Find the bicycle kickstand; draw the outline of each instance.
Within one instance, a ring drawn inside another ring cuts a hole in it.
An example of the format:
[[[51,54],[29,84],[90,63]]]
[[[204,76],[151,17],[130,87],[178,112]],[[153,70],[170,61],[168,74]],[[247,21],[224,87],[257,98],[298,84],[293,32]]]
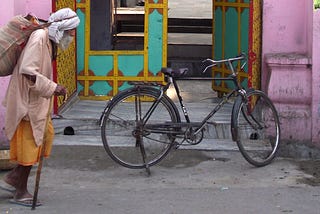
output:
[[[147,176],[150,176],[151,174],[150,166],[149,165],[146,161],[146,154],[143,142],[141,139],[139,143],[138,142],[142,156],[143,163],[144,163],[147,174]]]

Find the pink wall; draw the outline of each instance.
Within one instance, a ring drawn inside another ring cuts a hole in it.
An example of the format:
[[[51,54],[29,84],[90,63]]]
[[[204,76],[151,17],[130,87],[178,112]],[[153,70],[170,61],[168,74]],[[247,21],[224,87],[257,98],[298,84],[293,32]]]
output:
[[[284,52],[293,52],[306,53],[308,49],[308,34],[307,36],[308,28],[306,19],[310,13],[310,6],[306,3],[307,1],[312,2],[312,0],[303,1],[299,0],[268,0],[263,2],[263,52],[267,53]]]
[[[31,12],[38,16],[40,18],[44,18],[44,19],[48,18],[48,17],[52,10],[52,4],[50,0],[2,0],[0,3],[0,26],[4,25],[12,16],[20,14],[25,14]]]
[[[5,4],[4,1],[1,1],[0,10],[0,27],[4,25],[10,18],[14,13],[14,0],[7,0]],[[0,104],[0,146],[6,142],[6,138],[4,132],[4,124],[5,112],[5,108]],[[9,78],[7,77],[0,77],[0,101],[2,102],[7,86]]]
[[[282,137],[288,140],[312,143],[320,147],[320,99],[319,95],[320,81],[320,63],[318,59],[320,55],[320,16],[319,12],[314,14],[313,5],[313,0],[268,0],[263,2],[263,35],[262,54],[263,58],[262,67],[262,89],[266,91],[278,108],[280,116],[282,133]],[[270,81],[269,88],[267,88],[268,76],[272,73]],[[265,63],[268,62],[269,68]],[[298,92],[302,93],[300,96]]]
[[[267,79],[266,76],[267,70],[265,62],[265,58],[266,54],[283,53],[289,53],[304,54],[308,58],[312,58],[312,42],[313,8],[313,0],[268,0],[263,2],[263,22],[262,45],[262,89],[266,90],[266,83]]]
[[[32,12],[40,18],[45,19],[47,19],[52,11],[52,1],[48,0],[15,0],[21,2],[26,1],[26,7],[25,11],[28,12]]]
[[[40,18],[47,19],[49,15],[52,10],[52,4],[50,0],[0,0],[0,27],[6,24],[10,20],[12,16],[20,14],[26,14],[30,12],[34,13],[36,15]],[[5,108],[3,108],[2,103],[8,83],[10,77],[0,77],[0,146],[6,142],[6,138],[4,134],[3,128],[4,126]]]
[[[268,0],[263,2],[263,31],[262,42],[262,55],[273,53],[295,53],[304,54],[309,57],[311,56],[312,34],[310,33],[312,28],[312,16],[313,0],[303,0],[305,1],[297,0]],[[262,62],[262,69],[263,73],[262,80],[262,89],[266,91],[266,79],[265,72],[267,68],[263,57]]]
[[[312,125],[313,123],[312,132],[312,142],[320,147],[320,59],[319,61],[320,53],[320,10],[318,10],[314,13],[313,38],[313,53],[312,74],[312,95],[313,93],[312,100]]]

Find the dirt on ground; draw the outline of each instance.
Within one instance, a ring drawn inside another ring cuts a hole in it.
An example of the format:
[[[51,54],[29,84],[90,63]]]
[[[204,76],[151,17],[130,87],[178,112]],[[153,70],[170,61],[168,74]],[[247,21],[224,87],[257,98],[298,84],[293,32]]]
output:
[[[97,147],[101,149],[98,149],[93,147],[79,146],[75,147],[67,146],[56,146],[53,150],[49,161],[46,161],[45,164],[51,167],[56,168],[61,168],[61,167],[66,169],[70,168],[74,169],[95,171],[104,170],[109,168],[120,167],[114,163],[107,154],[103,148],[104,147]],[[185,168],[195,166],[202,162],[210,160],[227,162],[229,159],[221,157],[222,158],[213,157],[213,153],[195,150],[172,150],[167,157],[158,164],[159,165],[166,168]],[[78,157],[85,157],[90,159],[82,160]],[[67,155],[67,157],[61,157],[61,155]]]
[[[298,161],[297,164],[301,170],[310,175],[312,175],[312,177],[300,179],[299,182],[300,182],[313,186],[320,186],[320,160],[304,160],[302,161]]]
[[[68,146],[57,146],[50,157],[55,160],[46,162],[47,165],[54,168],[61,168],[61,167],[66,169],[70,168],[82,170],[87,170],[94,171],[105,170],[109,168],[120,167],[114,163],[102,148],[98,149],[92,150],[87,147],[75,147],[78,149]],[[183,168],[192,167],[197,165],[202,162],[207,161],[215,161],[228,162],[230,159],[223,157],[218,157],[211,152],[198,151],[192,150],[181,150],[177,151],[173,150],[166,158],[159,163],[160,166],[167,168]],[[297,166],[297,168],[311,176],[302,178],[297,180],[297,182],[306,184],[312,186],[320,186],[320,160],[292,160]],[[88,161],[83,161],[79,160],[79,157],[90,157]],[[60,156],[66,153],[68,157],[62,157]],[[91,153],[90,151],[95,151]],[[180,154],[175,154],[178,152]]]

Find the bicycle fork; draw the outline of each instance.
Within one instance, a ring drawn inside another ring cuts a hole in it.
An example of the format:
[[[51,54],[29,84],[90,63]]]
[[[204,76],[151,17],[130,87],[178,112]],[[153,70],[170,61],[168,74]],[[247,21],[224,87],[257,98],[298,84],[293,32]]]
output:
[[[142,134],[140,133],[138,133],[136,137],[136,146],[139,146],[143,162],[145,166],[146,171],[149,177],[151,174],[150,167],[146,160],[147,157],[143,141]]]
[[[151,174],[150,167],[146,160],[147,159],[147,155],[145,149],[143,141],[143,136],[142,138],[143,133],[143,129],[142,129],[144,122],[144,120],[142,116],[141,103],[140,91],[140,87],[138,87],[138,95],[139,96],[135,97],[135,103],[136,121],[137,121],[135,133],[134,134],[136,138],[136,147],[139,147],[141,154],[143,163],[144,163],[146,171],[149,177]]]

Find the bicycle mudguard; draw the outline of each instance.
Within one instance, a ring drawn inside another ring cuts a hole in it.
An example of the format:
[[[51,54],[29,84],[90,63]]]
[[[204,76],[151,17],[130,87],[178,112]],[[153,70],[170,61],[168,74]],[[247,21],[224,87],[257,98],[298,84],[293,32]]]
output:
[[[243,100],[243,95],[242,95],[239,93],[236,98],[234,102],[233,109],[232,107],[231,124],[231,129],[232,139],[233,141],[237,141],[237,135],[238,135],[234,126],[236,118],[235,114],[239,111],[238,110],[240,107]],[[254,91],[256,90],[252,88],[250,88],[246,90],[246,93],[249,94]]]
[[[143,83],[141,87],[141,85],[135,85],[118,93],[108,101],[106,106],[103,111],[100,117],[99,122],[100,127],[101,127],[104,117],[106,114],[110,106],[113,104],[114,100],[116,100],[124,94],[130,93],[132,91],[139,90],[143,91],[148,90],[160,95],[161,92],[162,91],[150,85],[143,85]],[[178,111],[177,107],[171,99],[165,94],[164,93],[162,98],[167,100],[170,104],[176,113],[177,117],[178,117],[178,121],[181,121],[179,110]]]
[[[235,126],[234,127],[236,117],[234,116],[240,107],[243,97],[242,99],[242,95],[238,95],[235,101],[234,102],[233,108],[232,108],[231,125],[231,129],[232,139],[233,141],[237,141],[237,135],[238,135],[236,131]]]

